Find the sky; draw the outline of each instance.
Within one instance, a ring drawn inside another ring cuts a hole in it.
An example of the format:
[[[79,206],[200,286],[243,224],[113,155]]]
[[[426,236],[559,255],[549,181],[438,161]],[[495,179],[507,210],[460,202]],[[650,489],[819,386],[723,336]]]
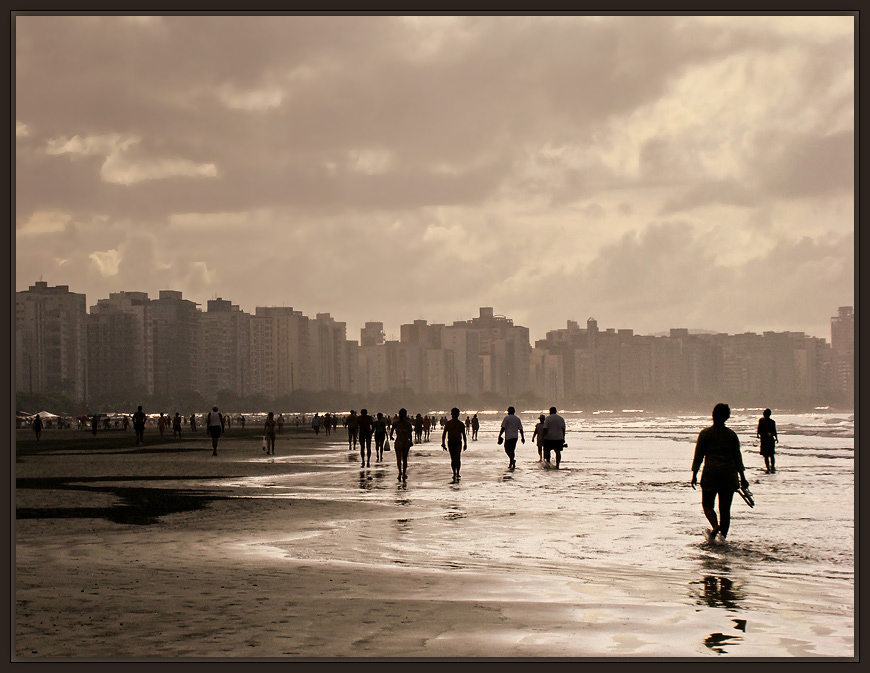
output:
[[[830,341],[830,320],[840,306],[854,305],[854,189],[855,29],[853,16],[355,16],[18,16],[14,17],[16,157],[16,290],[25,290],[40,279],[86,295],[89,308],[111,292],[177,290],[199,304],[220,296],[253,314],[257,306],[291,306],[309,316],[326,312],[347,325],[347,338],[357,340],[365,321],[384,322],[387,338],[398,338],[400,325],[418,319],[447,324],[476,317],[483,305],[529,329],[533,341],[573,320],[653,335],[677,327],[728,332],[800,331]]]

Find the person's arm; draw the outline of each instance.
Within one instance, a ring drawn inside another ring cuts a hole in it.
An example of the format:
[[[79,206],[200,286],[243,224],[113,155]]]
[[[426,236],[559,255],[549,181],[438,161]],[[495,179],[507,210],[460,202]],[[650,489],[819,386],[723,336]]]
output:
[[[498,437],[498,439],[501,439],[505,431],[504,420],[502,423]]]
[[[445,426],[442,433],[442,439],[441,441],[442,449],[446,450],[445,439],[447,434],[447,430],[446,426]]]
[[[519,426],[519,432],[521,439],[521,443],[525,443],[524,433],[522,424],[520,421]]]
[[[772,427],[772,434],[776,443],[778,443],[778,438],[775,421],[771,421]]]
[[[704,449],[702,441],[702,434],[699,434],[696,444],[692,465],[692,472],[691,485],[694,490],[697,483],[697,472],[700,467],[704,457]]]
[[[463,451],[467,449],[467,434],[465,429],[463,425],[461,432],[461,433],[463,441]]]

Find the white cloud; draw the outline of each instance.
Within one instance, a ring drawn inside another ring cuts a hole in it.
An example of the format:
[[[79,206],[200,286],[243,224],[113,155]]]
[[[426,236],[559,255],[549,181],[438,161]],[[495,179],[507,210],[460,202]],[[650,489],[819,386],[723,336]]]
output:
[[[46,153],[50,155],[59,155],[68,153],[88,155],[99,155],[110,156],[124,151],[129,147],[139,143],[141,138],[134,136],[123,136],[119,134],[105,134],[107,135],[83,136],[76,135],[71,138],[60,137],[51,139],[47,142]]]
[[[155,159],[132,161],[120,155],[114,154],[107,157],[101,168],[101,176],[104,181],[112,183],[128,185],[143,181],[161,179],[172,177],[216,177],[218,173],[216,166],[212,163],[205,163],[199,164],[185,159]]]
[[[105,251],[95,251],[88,256],[94,263],[98,269],[102,277],[109,277],[117,275],[121,258],[118,250],[113,249]]]
[[[17,236],[32,236],[56,233],[65,231],[67,223],[72,219],[72,214],[53,210],[35,212],[29,219],[17,232]]]
[[[16,137],[25,137],[30,135],[29,128],[24,122],[16,121]]]

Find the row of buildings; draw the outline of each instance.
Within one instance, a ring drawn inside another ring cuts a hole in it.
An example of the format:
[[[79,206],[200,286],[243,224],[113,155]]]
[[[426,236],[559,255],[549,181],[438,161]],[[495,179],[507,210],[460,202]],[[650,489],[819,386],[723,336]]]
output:
[[[323,312],[312,318],[288,307],[257,307],[253,315],[220,298],[207,301],[205,310],[176,291],[163,290],[155,300],[142,292],[116,292],[86,310],[86,296],[41,281],[16,295],[16,377],[18,392],[61,392],[78,401],[194,391],[211,400],[221,391],[277,398],[299,391],[339,391],[362,395],[406,388],[420,394],[534,394],[558,402],[616,396],[627,400],[658,395],[736,394],[772,398],[792,397],[851,401],[854,371],[854,315],[851,307],[842,307],[832,321],[832,343],[800,333],[691,334],[686,329],[672,329],[667,336],[642,336],[625,329],[600,330],[593,318],[582,328],[574,320],[531,345],[528,329],[484,306],[475,318],[446,325],[417,320],[402,326],[399,341],[385,339],[382,322],[367,322],[358,341],[347,339],[346,324]]]

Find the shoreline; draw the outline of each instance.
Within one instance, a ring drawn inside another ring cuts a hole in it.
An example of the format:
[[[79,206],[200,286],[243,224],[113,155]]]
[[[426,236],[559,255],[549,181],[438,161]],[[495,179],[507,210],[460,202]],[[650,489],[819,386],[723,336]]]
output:
[[[58,657],[129,658],[322,658],[397,659],[420,657],[597,657],[706,657],[730,652],[742,657],[838,656],[851,634],[846,606],[837,606],[838,582],[801,577],[784,586],[778,577],[756,577],[749,595],[707,583],[703,574],[688,578],[681,571],[652,572],[614,560],[546,564],[530,570],[512,562],[494,563],[442,554],[419,563],[402,551],[407,525],[424,531],[462,513],[458,510],[438,511],[425,496],[430,463],[446,474],[449,469],[436,442],[422,445],[412,461],[408,491],[395,484],[393,454],[375,468],[361,471],[342,434],[316,436],[311,432],[279,435],[274,461],[267,458],[249,437],[221,438],[216,459],[203,432],[198,443],[168,442],[153,446],[104,449],[70,440],[65,448],[23,452],[17,458],[16,525],[16,625],[14,655],[19,662]],[[382,479],[389,497],[367,501],[363,478]],[[309,482],[347,484],[351,490],[310,491]],[[375,553],[365,539],[382,540],[388,530],[395,540]],[[782,605],[753,598],[766,584]],[[434,483],[438,493],[453,493],[439,475]],[[490,481],[465,491],[467,500]]]

